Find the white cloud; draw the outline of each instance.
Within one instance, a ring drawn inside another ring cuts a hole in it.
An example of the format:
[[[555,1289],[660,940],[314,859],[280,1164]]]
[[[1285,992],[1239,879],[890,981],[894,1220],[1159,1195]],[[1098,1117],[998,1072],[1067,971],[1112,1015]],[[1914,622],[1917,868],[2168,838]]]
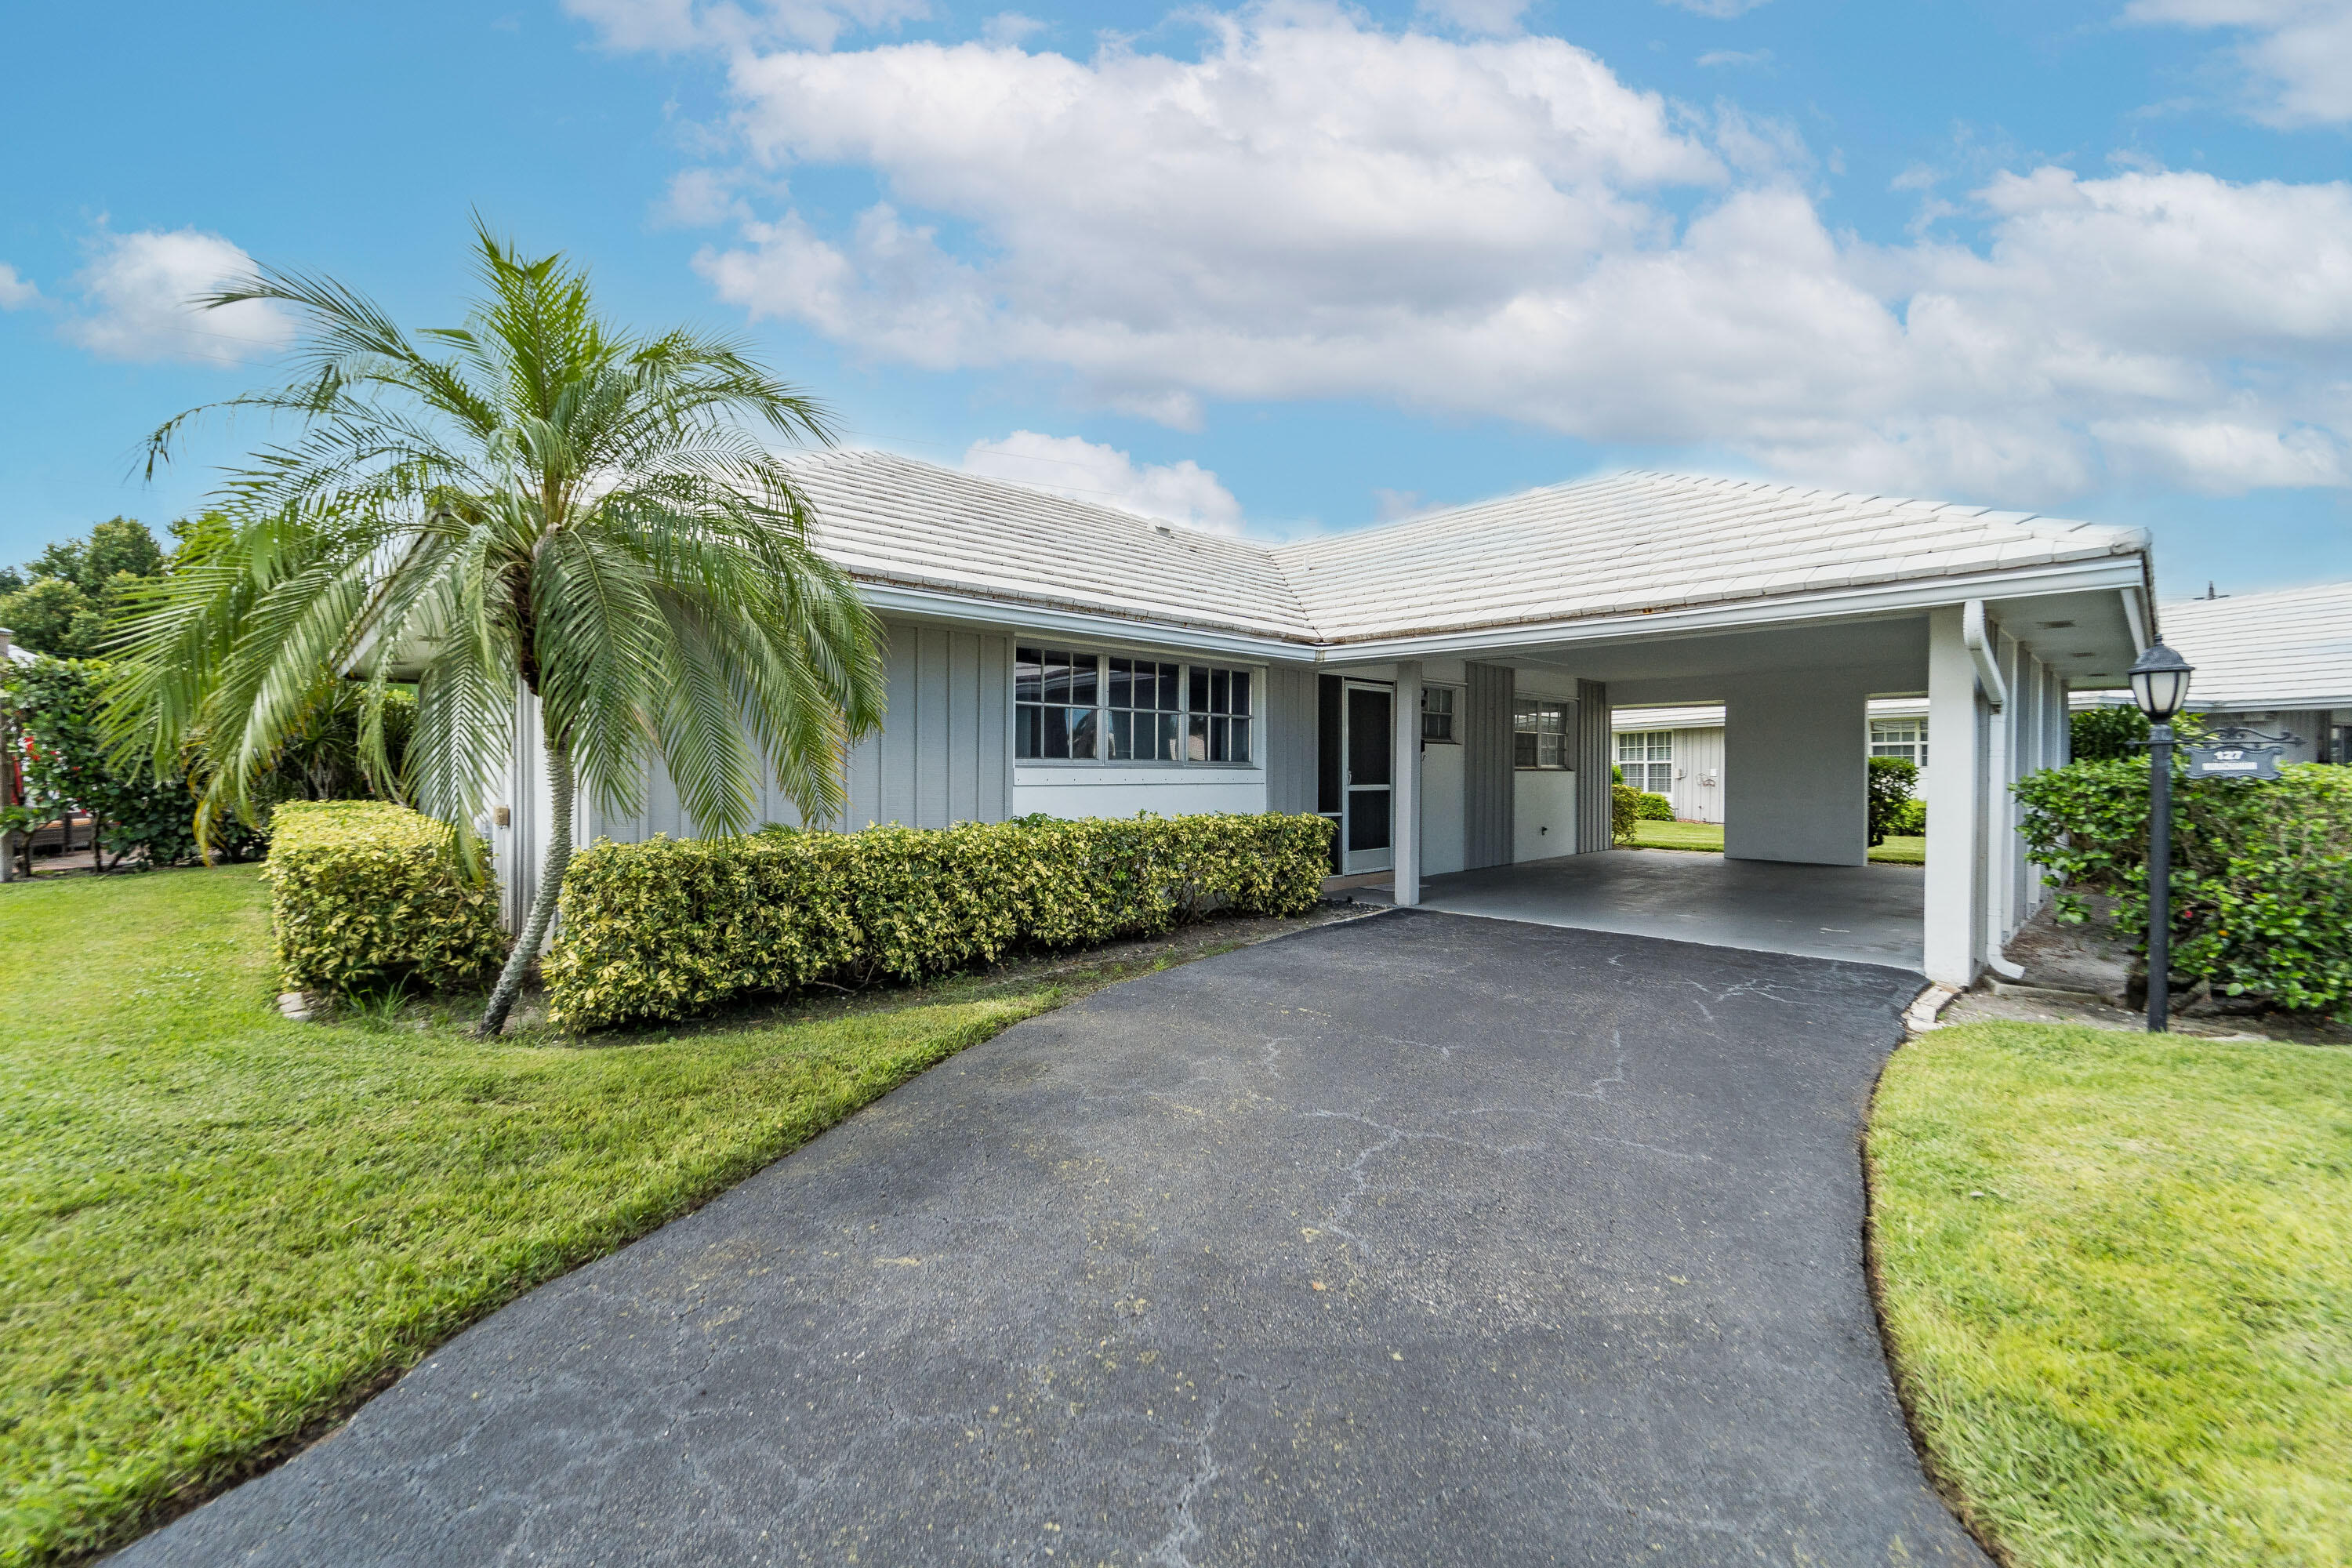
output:
[[[847,31],[887,27],[929,16],[927,0],[562,0],[566,13],[592,24],[608,47],[668,52],[712,46],[740,47],[779,43],[829,48]]]
[[[1830,232],[1804,183],[1817,177],[1795,132],[1721,107],[1703,121],[1621,83],[1597,58],[1552,38],[1470,42],[1381,31],[1349,12],[1297,7],[1212,17],[1209,45],[1191,59],[1109,46],[1087,62],[977,45],[907,44],[840,54],[738,49],[729,62],[741,153],[772,174],[823,163],[872,171],[886,197],[845,223],[772,208],[697,258],[719,295],[754,317],[794,320],[875,358],[934,369],[1022,365],[1060,370],[1095,404],[1197,429],[1207,401],[1360,397],[1456,416],[1502,416],[1601,442],[1727,448],[1794,479],[2049,507],[2121,474],[2210,487],[2352,482],[2344,440],[2352,428],[2352,185],[2239,184],[2155,168],[2089,179],[2058,168],[2000,176],[1947,208],[1982,219],[1987,242],[1872,246]]]
[[[2243,37],[2230,55],[2245,76],[2251,110],[2259,121],[2285,127],[2352,123],[2352,6],[2342,0],[2132,0],[2124,12],[2126,21],[2200,29],[2229,28]]]
[[[208,310],[194,303],[197,297],[253,274],[254,263],[247,254],[221,236],[188,229],[100,235],[91,262],[76,278],[83,309],[60,328],[67,338],[104,357],[130,361],[172,360],[229,364],[273,352],[291,342],[297,330],[291,314],[273,303],[253,300]]]
[[[1719,19],[1731,19],[1760,7],[1768,0],[1659,0],[1664,3],[1703,16]]]
[[[1760,67],[1769,65],[1774,57],[1770,49],[1759,49],[1751,51],[1715,50],[1704,53],[1696,58],[1696,63],[1702,68],[1734,67]]]
[[[1165,465],[1137,465],[1128,452],[1073,437],[1058,437],[1020,429],[997,441],[977,441],[964,453],[964,469],[1213,532],[1238,535],[1243,526],[1242,506],[1213,473],[1190,459]]]
[[[656,221],[685,227],[706,227],[718,225],[731,217],[748,217],[751,211],[737,200],[728,175],[710,168],[694,168],[679,172],[670,181],[663,200],[654,208]]]
[[[982,37],[989,44],[1000,46],[1018,45],[1024,38],[1046,29],[1047,24],[1041,20],[1018,12],[1005,11],[991,16],[982,24]]]
[[[1529,8],[1530,0],[1421,0],[1416,9],[1418,16],[1469,34],[1489,37],[1508,37],[1521,32],[1523,14]]]
[[[38,303],[42,297],[39,290],[32,281],[22,277],[9,264],[0,263],[0,310],[14,310]]]

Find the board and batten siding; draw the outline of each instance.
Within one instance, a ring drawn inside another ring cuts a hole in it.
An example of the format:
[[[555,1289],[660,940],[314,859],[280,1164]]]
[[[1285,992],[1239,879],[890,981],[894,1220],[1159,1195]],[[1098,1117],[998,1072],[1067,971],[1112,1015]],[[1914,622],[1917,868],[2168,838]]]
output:
[[[754,823],[855,829],[889,821],[918,827],[942,827],[960,821],[1002,821],[1008,814],[1011,765],[1010,683],[1013,640],[1010,635],[896,621],[886,624],[887,705],[882,727],[852,748],[845,771],[847,806],[832,819],[808,825],[772,779],[762,782]],[[663,834],[676,838],[698,836],[665,768],[656,765],[641,810],[623,815],[587,809],[589,842],[598,836],[632,843]]]
[[[1266,780],[1266,810],[1278,813],[1310,814],[1318,810],[1318,672],[1311,667],[1271,666],[1263,672],[1265,693],[1259,726]]]
[[[1507,666],[1470,662],[1465,666],[1465,683],[1463,712],[1465,783],[1464,790],[1465,869],[1511,864],[1514,849],[1514,770],[1513,766],[1514,671]]]
[[[1610,849],[1612,846],[1612,811],[1614,744],[1606,683],[1580,679],[1577,681],[1575,762],[1579,783],[1575,853],[1589,853]]]

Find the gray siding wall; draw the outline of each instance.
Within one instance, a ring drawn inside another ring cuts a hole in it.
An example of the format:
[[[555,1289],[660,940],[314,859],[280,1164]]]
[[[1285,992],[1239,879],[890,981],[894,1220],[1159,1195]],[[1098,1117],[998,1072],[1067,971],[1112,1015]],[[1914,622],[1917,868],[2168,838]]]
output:
[[[1008,813],[1012,760],[1009,714],[1012,639],[1006,635],[896,622],[887,624],[887,709],[882,729],[853,747],[846,770],[848,803],[845,815],[817,826],[856,828],[886,821],[934,828],[966,820],[1002,821]],[[587,805],[587,839],[604,836],[627,843],[663,834],[677,837],[696,836],[666,771],[656,766],[640,812],[607,815]],[[804,826],[792,803],[770,783],[761,791],[754,822]]]
[[[1263,731],[1268,791],[1267,810],[1279,813],[1314,813],[1318,807],[1318,673],[1314,668],[1273,666],[1266,668]]]
[[[1465,756],[1465,866],[1470,868],[1508,864],[1513,858],[1515,776],[1512,755],[1514,672],[1509,667],[1472,662],[1466,664],[1463,721]]]
[[[1577,819],[1576,853],[1587,853],[1610,849],[1612,842],[1611,815],[1614,747],[1606,683],[1579,679],[1577,683],[1577,700],[1575,748],[1578,780],[1575,806]]]

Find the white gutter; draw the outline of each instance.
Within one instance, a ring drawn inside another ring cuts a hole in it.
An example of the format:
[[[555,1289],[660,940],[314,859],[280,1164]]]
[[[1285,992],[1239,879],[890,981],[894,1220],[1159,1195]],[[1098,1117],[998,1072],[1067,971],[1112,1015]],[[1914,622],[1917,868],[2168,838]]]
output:
[[[2006,689],[1995,654],[1989,645],[1989,636],[1982,600],[1970,599],[1963,606],[1963,639],[1972,658],[1980,687],[1990,707],[1997,711],[2005,708],[2007,700]]]
[[[2151,646],[2153,640],[2145,606],[2144,588],[2126,588],[2121,595],[2124,611],[2133,642],[2135,658]]]
[[[1950,577],[1937,576],[1859,587],[1766,595],[1678,608],[1631,612],[1316,645],[1318,662],[1374,661],[1410,658],[1440,658],[1546,644],[1621,638],[1628,635],[1691,635],[1809,618],[1824,620],[1911,612],[1984,597],[2002,599],[2137,586],[2144,575],[2137,561],[2104,557],[2081,563]]]
[[[1038,633],[1062,633],[1091,641],[1215,653],[1248,658],[1306,664],[1316,657],[1313,644],[1151,620],[1139,616],[1074,611],[1003,599],[984,599],[950,593],[860,582],[858,595],[877,613]]]

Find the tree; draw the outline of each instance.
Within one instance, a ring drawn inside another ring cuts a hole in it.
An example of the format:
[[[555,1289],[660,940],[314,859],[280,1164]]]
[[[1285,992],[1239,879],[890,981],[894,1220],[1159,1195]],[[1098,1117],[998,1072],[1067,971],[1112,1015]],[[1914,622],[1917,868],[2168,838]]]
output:
[[[1907,758],[1875,756],[1867,759],[1866,814],[1869,847],[1877,847],[1898,829],[1906,808],[1913,799],[1918,773],[1917,765]]]
[[[477,223],[475,261],[484,292],[465,326],[407,333],[361,295],[326,279],[268,269],[204,300],[211,307],[264,299],[292,308],[307,324],[291,382],[229,403],[299,422],[299,436],[259,451],[226,486],[218,508],[233,526],[142,606],[112,697],[116,734],[158,762],[189,734],[202,734],[219,802],[247,816],[264,773],[325,689],[341,678],[361,682],[360,761],[375,779],[391,781],[383,716],[394,681],[414,679],[417,704],[403,785],[422,810],[451,824],[469,866],[480,865],[475,825],[511,755],[520,692],[539,726],[553,806],[540,889],[479,1023],[485,1036],[500,1029],[551,920],[569,859],[577,789],[616,810],[636,809],[658,760],[704,829],[734,833],[753,826],[763,769],[808,816],[838,809],[847,745],[878,723],[885,698],[877,624],[845,574],[809,547],[809,509],[785,468],[744,421],[758,421],[786,439],[832,440],[823,409],[758,365],[737,341],[682,330],[638,336],[596,315],[585,273],[557,254],[529,259]],[[200,408],[165,424],[150,441],[150,464],[167,460],[178,431]]]
[[[134,520],[119,517],[96,525],[87,537],[50,543],[21,573],[12,570],[0,572],[0,626],[9,626],[20,645],[58,658],[93,658],[105,652],[111,621],[142,581],[159,575],[164,568],[165,553],[148,528]]]

